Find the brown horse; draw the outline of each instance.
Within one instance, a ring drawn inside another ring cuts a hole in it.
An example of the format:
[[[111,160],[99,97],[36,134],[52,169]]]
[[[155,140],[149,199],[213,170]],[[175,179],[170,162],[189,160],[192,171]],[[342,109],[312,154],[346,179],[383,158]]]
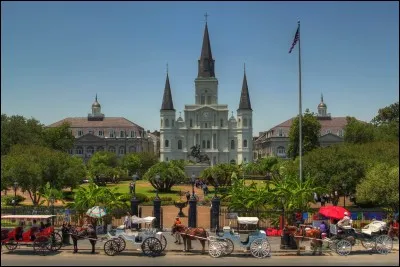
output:
[[[95,252],[95,245],[97,241],[97,236],[95,227],[96,223],[96,221],[91,218],[86,218],[86,220],[85,224],[81,227],[75,227],[71,226],[69,229],[69,232],[73,241],[74,250],[73,254],[78,252],[77,241],[80,240],[84,239],[88,239],[92,246],[92,252],[90,253],[94,254]]]
[[[304,240],[310,240],[311,242],[311,247],[313,251],[312,255],[315,255],[317,248],[319,248],[319,255],[322,255],[322,247],[323,241],[317,239],[321,239],[321,231],[318,229],[310,229],[306,230],[304,226],[300,226],[298,229],[296,226],[286,226],[284,230],[286,234],[287,233],[293,237],[296,242],[297,248],[297,255],[300,255],[300,242]]]
[[[181,224],[175,224],[172,226],[171,233],[173,235],[176,233],[180,233],[183,241],[184,247],[184,252],[188,252],[191,248],[191,240],[193,240],[198,239],[202,245],[202,254],[206,253],[205,252],[205,242],[209,235],[207,231],[202,227],[193,228],[189,228]],[[201,237],[199,238],[196,237]]]

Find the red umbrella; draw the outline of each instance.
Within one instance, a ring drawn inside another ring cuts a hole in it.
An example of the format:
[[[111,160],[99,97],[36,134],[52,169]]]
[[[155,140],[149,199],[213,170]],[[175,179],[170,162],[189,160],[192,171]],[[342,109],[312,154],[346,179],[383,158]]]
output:
[[[344,216],[344,212],[348,212],[348,216],[350,216],[350,212],[344,208],[339,206],[324,206],[319,208],[319,213],[326,217],[337,219],[341,220]]]

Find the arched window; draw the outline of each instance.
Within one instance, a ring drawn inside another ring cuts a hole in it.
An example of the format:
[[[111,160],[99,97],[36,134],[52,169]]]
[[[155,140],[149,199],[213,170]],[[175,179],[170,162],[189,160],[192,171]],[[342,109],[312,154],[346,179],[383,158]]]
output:
[[[165,147],[169,147],[169,140],[165,140]]]
[[[76,149],[76,154],[81,155],[83,154],[83,148],[80,146],[79,145]]]
[[[277,148],[277,152],[278,156],[284,156],[286,154],[285,149],[283,146],[280,146]]]
[[[94,148],[91,146],[89,146],[89,148],[88,146],[86,150],[87,154],[93,154],[94,152]]]
[[[211,144],[210,146],[211,143],[210,140],[207,140],[207,149],[211,148]]]
[[[244,140],[243,143],[243,147],[246,148],[247,148],[247,140]]]
[[[233,140],[231,140],[231,149],[235,149],[235,141]]]
[[[223,119],[220,119],[220,127],[223,127]]]
[[[206,141],[204,139],[202,142],[202,148],[205,148],[206,146]]]
[[[121,155],[125,154],[125,148],[122,146],[120,146],[119,149],[119,154]]]
[[[203,93],[201,96],[201,104],[204,105],[205,103],[205,96]]]
[[[178,140],[178,149],[181,150],[182,148],[182,140]]]
[[[243,126],[246,127],[247,127],[247,120],[245,117],[243,120]]]
[[[108,150],[110,152],[115,153],[116,151],[115,147],[111,146],[110,146]]]
[[[167,119],[165,119],[165,127],[169,127],[169,120]]]
[[[193,127],[193,121],[194,120],[190,119],[190,127]]]

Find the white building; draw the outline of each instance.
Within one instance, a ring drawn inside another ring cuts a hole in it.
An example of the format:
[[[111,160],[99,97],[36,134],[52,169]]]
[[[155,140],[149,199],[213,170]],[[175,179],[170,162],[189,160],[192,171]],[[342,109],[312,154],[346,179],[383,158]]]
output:
[[[178,159],[189,159],[189,155],[191,151],[191,147],[195,145],[200,145],[201,153],[207,154],[210,159],[212,165],[219,163],[225,163],[234,162],[239,164],[243,162],[248,162],[252,161],[253,155],[252,150],[253,146],[252,129],[252,109],[247,85],[246,72],[244,75],[238,110],[237,111],[237,121],[233,115],[228,119],[229,113],[228,105],[218,103],[218,80],[215,75],[215,61],[212,56],[211,48],[207,24],[206,22],[200,59],[198,61],[198,75],[195,81],[195,85],[194,104],[185,105],[183,117],[176,118],[176,112],[173,105],[171,90],[168,73],[167,74],[162,105],[160,112],[161,121],[160,130],[160,161],[166,161]]]

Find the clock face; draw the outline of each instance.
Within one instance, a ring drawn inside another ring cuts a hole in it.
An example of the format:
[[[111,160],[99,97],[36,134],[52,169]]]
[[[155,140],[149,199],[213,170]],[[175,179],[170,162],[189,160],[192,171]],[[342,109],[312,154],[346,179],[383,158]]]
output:
[[[204,118],[208,118],[209,114],[206,110],[204,113],[203,111],[203,116]]]

